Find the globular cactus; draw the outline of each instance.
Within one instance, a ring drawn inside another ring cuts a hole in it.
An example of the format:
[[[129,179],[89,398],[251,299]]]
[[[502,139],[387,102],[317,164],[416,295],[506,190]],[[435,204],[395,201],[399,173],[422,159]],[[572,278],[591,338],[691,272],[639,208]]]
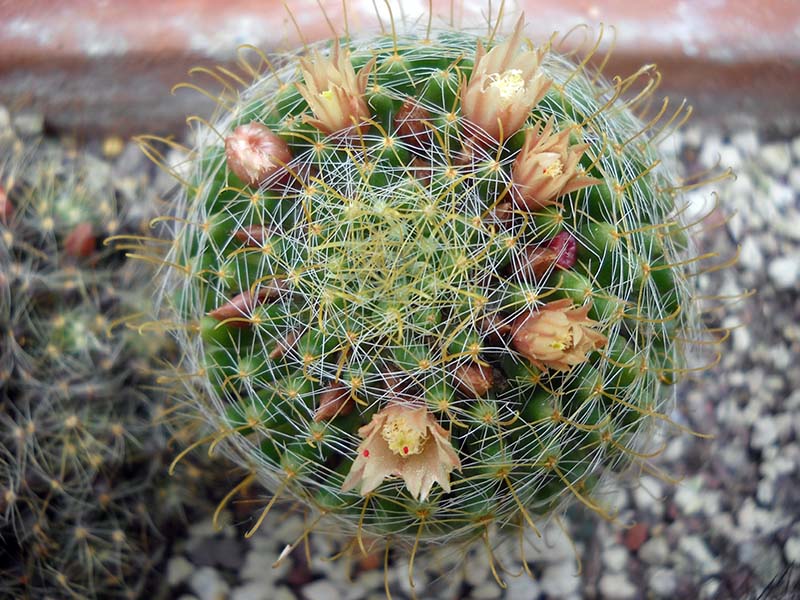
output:
[[[611,86],[598,74],[524,38],[522,18],[505,42],[457,31],[336,39],[287,56],[245,89],[219,96],[220,115],[195,130],[197,144],[178,176],[184,185],[166,221],[174,241],[165,255],[159,317],[171,320],[183,353],[189,403],[218,430],[211,437],[277,496],[297,499],[356,534],[417,543],[479,538],[490,528],[532,527],[573,498],[602,513],[604,509],[592,495],[601,477],[647,459],[650,438],[668,418],[674,380],[687,369],[687,347],[703,336],[691,284],[697,263],[682,220],[677,185],[659,162],[657,143],[682,116],[681,108],[659,128],[634,116],[652,91],[652,81],[626,102],[620,98],[646,70]],[[152,138],[141,138],[146,150],[156,152]]]
[[[152,367],[168,346],[167,337],[151,334],[146,340],[125,325],[130,315],[145,306],[150,271],[100,243],[100,236],[115,232],[138,232],[140,223],[114,202],[106,164],[85,154],[70,157],[56,144],[44,142],[35,148],[16,142],[0,148],[0,415],[0,570],[0,596],[19,598],[136,598],[143,592],[166,543],[159,530],[178,516],[189,488],[177,495],[165,472],[169,433],[159,420],[166,411],[166,398],[156,385]]]

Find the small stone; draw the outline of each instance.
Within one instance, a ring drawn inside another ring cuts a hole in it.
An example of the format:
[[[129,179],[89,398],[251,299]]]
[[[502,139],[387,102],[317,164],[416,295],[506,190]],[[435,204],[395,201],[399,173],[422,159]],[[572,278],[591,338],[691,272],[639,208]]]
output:
[[[578,573],[576,564],[572,561],[566,561],[549,565],[545,568],[539,581],[542,592],[550,596],[559,598],[567,596],[577,591],[581,583],[581,579]]]
[[[764,266],[764,257],[754,237],[748,235],[742,242],[740,247],[739,264],[751,272],[760,272]]]
[[[530,600],[539,597],[541,593],[538,582],[529,578],[524,574],[517,577],[511,577],[506,580],[507,586],[505,594],[505,600]]]
[[[775,444],[778,438],[778,433],[777,428],[772,417],[768,416],[763,416],[754,423],[750,440],[751,447],[758,449],[762,449],[768,446]]]
[[[774,259],[770,262],[768,269],[768,273],[775,286],[780,289],[790,289],[797,285],[800,280],[800,254],[794,254],[786,256],[781,256]]]
[[[641,510],[646,510],[658,516],[663,514],[664,505],[663,488],[663,483],[654,477],[645,475],[640,478],[638,487],[633,492],[634,501],[637,507]]]
[[[328,581],[323,579],[319,579],[303,586],[302,593],[304,600],[333,600],[340,596],[340,592],[333,584]]]
[[[681,482],[674,496],[675,502],[681,510],[684,515],[691,515],[700,512],[703,506],[702,490],[703,484],[703,480],[701,476],[697,476]]]
[[[788,181],[791,187],[795,190],[800,190],[800,167],[793,167],[790,172],[788,177]]]
[[[763,478],[759,480],[756,493],[756,499],[762,506],[771,507],[775,498],[775,484],[773,480]]]
[[[710,575],[719,573],[721,569],[721,565],[719,561],[711,552],[705,542],[700,536],[693,535],[683,537],[679,540],[678,547],[681,552],[689,559],[689,563],[703,575]]]
[[[194,593],[198,596],[199,600],[226,600],[229,592],[229,587],[216,570],[210,567],[202,567],[193,573],[189,581],[189,586]]]
[[[669,558],[670,549],[667,540],[660,536],[651,538],[645,542],[639,550],[639,558],[643,561],[650,565],[666,565]]]
[[[32,113],[18,113],[13,116],[12,120],[14,128],[20,136],[31,137],[41,135],[44,128],[44,120],[43,115]]]
[[[733,347],[736,352],[743,353],[747,352],[751,348],[752,342],[752,336],[746,324],[742,324],[731,331],[731,335],[732,339]]]
[[[257,550],[253,549],[245,557],[244,564],[240,571],[240,577],[245,580],[264,582],[270,585],[287,574],[291,566],[291,561],[287,559],[280,561],[277,565],[273,567],[278,558],[277,552],[270,552],[263,549]]]
[[[762,146],[759,155],[759,160],[768,171],[774,175],[779,176],[787,174],[791,166],[791,154],[789,145],[785,143],[773,143]]]
[[[716,578],[712,578],[707,580],[701,585],[699,593],[700,598],[705,599],[709,599],[716,598],[717,594],[720,584],[720,580]]]
[[[599,588],[603,598],[623,600],[636,597],[637,593],[637,589],[627,578],[624,574],[618,573],[606,573],[600,579],[599,584]]]
[[[657,597],[666,598],[673,598],[677,586],[675,573],[670,569],[657,567],[652,569],[649,574],[648,584],[650,589]]]
[[[624,543],[627,549],[632,552],[637,551],[646,540],[648,536],[648,526],[644,523],[636,523],[625,532],[623,537]]]
[[[232,589],[230,596],[230,600],[273,600],[274,596],[274,591],[270,586],[266,586],[261,582],[254,582]]]
[[[471,596],[472,600],[495,600],[501,597],[503,591],[494,580],[486,582],[472,591]]]
[[[603,555],[603,563],[611,572],[621,572],[625,567],[628,560],[628,551],[623,547],[612,547],[605,551]]]
[[[739,149],[744,154],[748,156],[754,155],[758,152],[759,146],[758,134],[754,130],[744,129],[738,131],[731,136],[731,141],[735,147]]]
[[[167,562],[167,581],[170,587],[174,587],[184,582],[195,569],[195,566],[182,556],[174,556]]]
[[[698,157],[700,164],[707,169],[720,165],[720,156],[723,145],[721,137],[716,132],[709,132],[705,137]]]
[[[784,555],[787,562],[791,564],[800,564],[800,535],[788,538],[784,545]]]
[[[795,192],[789,185],[773,182],[769,190],[769,194],[770,206],[780,210],[784,210],[792,206],[794,202]]]

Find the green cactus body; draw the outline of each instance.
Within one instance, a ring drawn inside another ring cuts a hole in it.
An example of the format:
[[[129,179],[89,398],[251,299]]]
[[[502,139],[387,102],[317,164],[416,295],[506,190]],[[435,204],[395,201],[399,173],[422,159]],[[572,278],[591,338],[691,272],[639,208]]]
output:
[[[239,93],[235,106],[198,134],[199,144],[179,200],[161,307],[179,322],[178,337],[189,369],[196,373],[191,400],[216,428],[225,448],[272,490],[287,494],[370,534],[437,541],[482,536],[488,521],[505,527],[534,522],[574,497],[602,511],[590,495],[600,475],[623,470],[641,452],[672,397],[666,386],[685,365],[679,333],[697,327],[688,278],[691,273],[672,190],[640,122],[594,77],[555,53],[544,53],[534,74],[513,68],[476,76],[478,36],[448,31],[432,38],[379,36],[358,42],[344,40],[322,45]],[[259,179],[248,183],[232,141],[251,122],[267,129],[271,148]],[[530,149],[536,133],[547,141],[563,133],[564,151]],[[499,121],[500,132],[475,124],[482,109]],[[560,180],[560,191],[520,196],[525,184],[543,189]],[[507,107],[523,115],[517,128],[505,132]],[[543,172],[521,174],[525,149]],[[521,109],[512,104],[539,86],[539,96]],[[520,52],[519,28],[506,51]],[[472,92],[485,107],[464,106]],[[344,105],[345,126],[333,123]],[[409,473],[412,459],[427,472]],[[219,136],[230,144],[227,157]]]

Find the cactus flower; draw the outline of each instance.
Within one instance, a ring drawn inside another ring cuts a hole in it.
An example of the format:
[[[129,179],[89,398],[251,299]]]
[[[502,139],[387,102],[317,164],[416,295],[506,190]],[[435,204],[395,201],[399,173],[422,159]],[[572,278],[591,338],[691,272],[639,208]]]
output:
[[[517,204],[530,210],[536,210],[556,203],[557,198],[581,188],[600,183],[600,180],[587,176],[579,166],[580,159],[588,144],[569,145],[570,130],[566,129],[557,133],[553,133],[553,121],[552,117],[543,128],[540,122],[525,132],[525,141],[513,165],[511,174],[514,188],[513,198]]]
[[[571,299],[563,299],[546,304],[537,311],[519,317],[513,325],[511,343],[514,349],[524,356],[540,369],[549,368],[560,371],[569,371],[574,365],[584,362],[588,359],[587,354],[606,345],[608,339],[593,328],[598,323],[586,317],[592,303],[574,309]]]
[[[232,134],[225,138],[225,149],[228,166],[234,174],[251,187],[257,187],[288,163],[292,158],[288,145],[267,127],[257,122],[250,122],[235,129]]]
[[[358,433],[364,439],[357,449],[357,455],[349,473],[342,486],[342,492],[361,484],[360,495],[366,495],[380,485],[386,477],[395,476],[402,478],[414,499],[425,501],[434,483],[438,483],[446,492],[450,491],[449,475],[452,470],[461,468],[460,461],[450,442],[450,432],[442,428],[431,413],[425,408],[399,404],[391,404],[374,415],[368,424],[360,428]]]
[[[539,69],[544,52],[531,50],[518,51],[523,38],[524,21],[520,18],[511,37],[487,53],[478,41],[474,68],[468,83],[462,90],[462,112],[466,119],[483,130],[494,139],[499,141],[512,135],[521,128],[530,114],[531,109],[540,101],[552,83]]]
[[[314,116],[306,116],[305,120],[324,133],[333,134],[354,127],[360,132],[363,123],[372,117],[364,96],[369,73],[375,62],[375,58],[369,62],[356,73],[349,59],[339,52],[338,46],[334,46],[331,56],[327,57],[315,52],[309,57],[300,59],[301,70],[305,84],[296,83],[297,88],[307,102]]]

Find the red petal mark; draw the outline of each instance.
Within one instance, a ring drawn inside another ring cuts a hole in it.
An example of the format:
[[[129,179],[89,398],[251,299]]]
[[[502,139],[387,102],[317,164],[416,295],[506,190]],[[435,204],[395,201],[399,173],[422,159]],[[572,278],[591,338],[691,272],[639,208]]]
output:
[[[95,251],[96,240],[92,230],[92,224],[84,222],[76,225],[64,241],[64,250],[67,255],[77,258],[89,257]]]
[[[408,454],[409,450],[410,449],[406,446],[403,447],[403,452],[404,454]]]
[[[366,458],[368,458],[370,454],[369,450],[365,449],[363,452],[363,456]]]

